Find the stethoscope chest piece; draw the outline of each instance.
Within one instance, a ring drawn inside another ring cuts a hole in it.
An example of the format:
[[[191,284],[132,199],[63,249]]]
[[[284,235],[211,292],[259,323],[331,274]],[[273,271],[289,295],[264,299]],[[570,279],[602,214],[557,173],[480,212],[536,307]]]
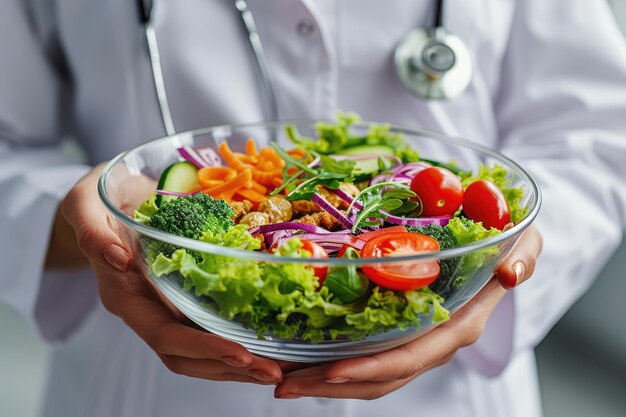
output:
[[[394,54],[394,65],[398,78],[404,86],[417,97],[427,99],[438,99],[442,100],[456,98],[467,88],[471,81],[473,73],[473,60],[469,49],[463,41],[456,36],[445,31],[443,27],[432,29],[416,29],[410,32],[399,42]]]

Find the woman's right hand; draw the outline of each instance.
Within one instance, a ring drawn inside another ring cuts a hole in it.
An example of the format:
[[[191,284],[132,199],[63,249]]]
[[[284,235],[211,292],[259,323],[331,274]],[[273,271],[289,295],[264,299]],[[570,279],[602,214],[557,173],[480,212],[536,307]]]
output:
[[[54,227],[62,233],[63,228],[71,227],[75,233],[77,246],[96,272],[101,300],[107,310],[124,320],[157,354],[168,368],[175,373],[209,380],[250,382],[260,384],[277,384],[282,378],[281,368],[274,361],[254,356],[241,345],[193,327],[175,307],[165,300],[150,282],[129,248],[118,235],[115,220],[111,218],[102,205],[97,194],[97,181],[103,165],[95,168],[76,184],[61,204],[62,219],[56,222]]]

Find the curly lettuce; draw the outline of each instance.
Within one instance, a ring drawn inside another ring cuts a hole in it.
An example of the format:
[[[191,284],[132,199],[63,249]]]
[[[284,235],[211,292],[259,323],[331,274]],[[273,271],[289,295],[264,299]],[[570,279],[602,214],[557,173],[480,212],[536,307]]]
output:
[[[453,233],[459,245],[468,244],[494,236],[498,235],[502,232],[495,228],[486,229],[481,222],[475,222],[469,219],[462,217],[455,217],[450,220],[446,227]],[[498,253],[498,246],[492,245],[465,255],[461,258],[459,274],[454,283],[455,287],[459,287],[470,276],[474,274],[476,270],[483,266],[488,256]]]
[[[183,279],[183,290],[191,291],[206,302],[217,306],[220,315],[228,319],[235,319],[256,330],[260,339],[266,334],[289,339],[294,338],[314,342],[338,338],[356,339],[398,327],[403,329],[420,325],[420,315],[432,315],[434,323],[448,319],[446,310],[441,307],[443,299],[427,288],[408,292],[395,292],[375,287],[351,302],[346,302],[335,296],[327,286],[320,287],[312,268],[303,263],[260,262],[239,257],[235,258],[225,256],[177,249],[170,256],[160,253],[150,265],[152,273],[158,277],[177,272]],[[220,235],[214,235],[208,232],[200,240],[222,246],[247,250],[257,250],[260,245],[259,241],[248,233],[245,225],[237,225]],[[310,253],[302,249],[302,242],[295,237],[276,249],[276,256],[311,257]]]

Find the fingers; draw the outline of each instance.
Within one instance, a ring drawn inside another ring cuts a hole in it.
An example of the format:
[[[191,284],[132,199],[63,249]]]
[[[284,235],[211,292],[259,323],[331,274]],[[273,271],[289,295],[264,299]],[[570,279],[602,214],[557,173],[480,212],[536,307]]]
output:
[[[402,387],[414,378],[381,382],[349,382],[340,384],[330,383],[325,380],[325,372],[327,365],[299,370],[291,373],[286,376],[284,381],[276,387],[274,397],[282,399],[293,399],[305,396],[310,397],[343,398],[352,398],[368,400],[372,400],[383,396]]]
[[[543,241],[540,233],[535,226],[531,226],[525,231],[520,240],[514,248],[510,255],[505,258],[496,270],[496,275],[502,286],[506,289],[511,289],[528,279],[534,271],[536,259],[541,252]]]
[[[168,369],[175,373],[210,380],[233,380],[243,382],[250,382],[268,384],[277,384],[280,380],[280,376],[269,374],[265,372],[260,364],[261,358],[254,358],[253,362],[246,366],[235,364],[230,365],[222,361],[207,359],[193,359],[175,356],[161,355],[161,359]]]
[[[492,279],[474,299],[455,314],[452,319],[417,339],[397,348],[371,356],[349,359],[318,367],[303,369],[287,374],[275,393],[280,397],[298,394],[302,396],[326,396],[336,398],[375,398],[401,386],[416,377],[431,369],[442,365],[452,360],[458,349],[475,342],[479,337],[490,314],[506,292],[497,281]]]
[[[75,232],[78,245],[80,249],[91,262],[110,270],[127,271],[132,263],[131,253],[124,245],[120,238],[111,229],[107,221],[108,216],[100,201],[97,191],[97,182],[102,166],[95,168],[75,185],[61,204],[62,213]]]
[[[185,325],[176,319],[150,290],[141,273],[104,273],[100,268],[96,267],[101,288],[101,297],[107,309],[122,318],[126,324],[158,354],[169,368],[178,373],[213,380],[233,380],[245,382],[261,382],[276,383],[282,379],[282,372],[278,364],[268,359],[254,356],[241,345],[199,329]],[[236,379],[228,379],[227,374],[240,374]],[[123,281],[135,284],[119,285]]]

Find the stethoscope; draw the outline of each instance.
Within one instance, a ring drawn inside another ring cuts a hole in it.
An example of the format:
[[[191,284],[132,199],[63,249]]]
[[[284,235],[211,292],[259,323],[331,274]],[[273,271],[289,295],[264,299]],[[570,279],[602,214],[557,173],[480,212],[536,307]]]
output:
[[[436,0],[434,25],[429,28],[417,28],[408,33],[396,46],[393,60],[395,71],[402,85],[415,96],[423,99],[446,100],[458,97],[469,86],[473,73],[473,59],[468,46],[458,37],[448,32],[443,25],[443,10],[444,0]],[[137,0],[139,11],[140,22],[144,27],[153,77],[163,123],[167,134],[172,135],[177,133],[172,119],[163,76],[156,32],[151,19],[153,0]],[[234,5],[239,13],[256,61],[267,103],[267,120],[278,120],[278,116],[274,85],[265,54],[253,16],[245,0],[234,0]]]

